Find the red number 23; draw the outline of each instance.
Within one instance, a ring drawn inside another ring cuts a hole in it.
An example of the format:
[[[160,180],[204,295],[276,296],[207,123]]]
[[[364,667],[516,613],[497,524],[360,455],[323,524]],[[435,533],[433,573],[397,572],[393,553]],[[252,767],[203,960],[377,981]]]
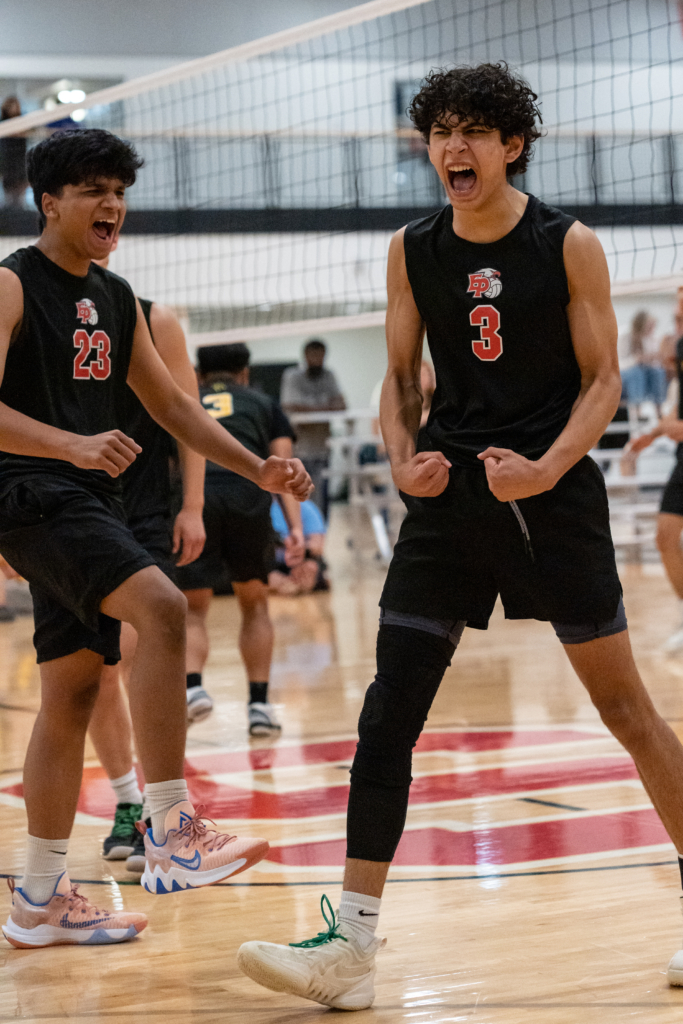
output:
[[[470,324],[480,328],[480,338],[472,341],[472,348],[475,355],[480,359],[486,361],[493,361],[498,359],[503,350],[503,340],[498,331],[500,324],[500,314],[492,305],[481,305],[475,307],[470,314]]]
[[[74,379],[87,379],[106,380],[110,375],[111,371],[110,348],[110,340],[107,334],[100,330],[96,331],[90,336],[86,330],[80,329],[75,331],[73,339],[74,346],[79,349],[75,357],[73,375]],[[96,358],[92,358],[89,363],[84,364],[93,349],[97,353]]]

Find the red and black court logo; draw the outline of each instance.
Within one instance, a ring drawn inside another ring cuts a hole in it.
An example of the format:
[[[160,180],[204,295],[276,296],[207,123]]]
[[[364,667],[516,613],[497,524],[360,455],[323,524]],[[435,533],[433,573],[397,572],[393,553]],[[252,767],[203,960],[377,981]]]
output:
[[[469,275],[469,285],[467,292],[473,294],[477,300],[483,297],[490,298],[495,298],[502,292],[502,283],[500,279],[500,272],[491,268],[485,268]]]
[[[98,315],[94,303],[88,297],[76,302],[77,310],[77,318],[84,324],[88,324],[95,326],[98,322]]]

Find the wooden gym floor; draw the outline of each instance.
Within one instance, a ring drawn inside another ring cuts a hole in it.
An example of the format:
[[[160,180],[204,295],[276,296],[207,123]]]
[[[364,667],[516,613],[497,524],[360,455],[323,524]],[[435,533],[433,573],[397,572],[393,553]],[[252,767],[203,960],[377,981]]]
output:
[[[676,858],[628,759],[602,727],[547,623],[505,621],[497,607],[488,633],[468,630],[436,701],[417,755],[408,827],[385,895],[380,930],[390,941],[379,958],[376,1006],[353,1019],[384,1024],[471,1021],[481,1024],[670,1024],[683,1018],[683,991],[667,987],[664,971],[682,936]],[[0,939],[0,1022],[85,1020],[122,1024],[137,1020],[211,1024],[313,1024],[336,1012],[261,989],[239,973],[234,960],[238,944],[253,937],[286,942],[308,938],[322,928],[318,902],[325,891],[337,905],[344,846],[344,812],[356,724],[365,689],[373,674],[378,599],[384,575],[341,510],[337,508],[329,547],[335,586],[330,594],[272,600],[277,635],[272,698],[280,705],[284,727],[281,741],[248,743],[245,733],[245,682],[235,646],[237,615],[234,598],[218,598],[211,609],[212,653],[205,680],[218,705],[212,718],[189,731],[188,776],[194,799],[233,831],[264,834],[273,846],[268,860],[227,885],[156,898],[143,891],[119,863],[102,861],[99,852],[113,804],[104,775],[92,758],[86,765],[80,809],[69,853],[70,874],[96,902],[146,911],[151,924],[139,940],[122,946],[17,951]],[[0,874],[21,873],[25,822],[21,790],[21,763],[40,695],[28,616],[0,629]],[[638,663],[659,709],[683,737],[683,657],[664,657],[659,648],[674,625],[676,607],[658,564],[623,568],[626,606]],[[9,912],[6,893],[0,914]]]

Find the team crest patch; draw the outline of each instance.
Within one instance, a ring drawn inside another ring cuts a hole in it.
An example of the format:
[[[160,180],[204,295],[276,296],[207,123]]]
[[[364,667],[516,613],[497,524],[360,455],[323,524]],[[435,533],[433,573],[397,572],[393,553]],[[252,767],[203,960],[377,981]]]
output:
[[[502,292],[502,283],[500,280],[500,272],[491,268],[485,268],[469,275],[469,286],[467,290],[468,293],[473,293],[476,300],[483,297],[490,298],[495,298]]]
[[[77,318],[84,324],[96,325],[98,322],[98,315],[94,303],[89,299],[86,298],[76,302],[77,310]]]

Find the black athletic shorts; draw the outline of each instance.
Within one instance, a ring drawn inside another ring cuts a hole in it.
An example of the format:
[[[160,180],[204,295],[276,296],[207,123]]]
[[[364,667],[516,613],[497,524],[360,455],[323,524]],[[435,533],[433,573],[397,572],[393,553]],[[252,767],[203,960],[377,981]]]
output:
[[[660,510],[659,512],[683,516],[683,445],[679,445],[677,451],[677,458],[675,466],[663,493]]]
[[[27,478],[4,490],[0,505],[0,551],[12,567],[29,581],[33,600],[35,626],[34,641],[39,663],[66,656],[82,649],[88,649],[104,656],[106,664],[115,664],[120,658],[119,646],[120,622],[100,612],[101,602],[131,575],[155,563],[155,559],[143,549],[126,525],[121,501],[115,496],[89,490],[78,483],[48,473]]]
[[[153,559],[156,564],[174,584],[177,571],[172,551],[173,541],[173,518],[167,513],[159,512],[142,516],[128,517],[127,521],[129,529],[138,543]]]
[[[246,582],[256,578],[267,584],[268,575],[275,567],[275,534],[272,526],[269,509],[250,516],[234,510],[228,490],[208,486],[205,493],[204,522],[207,539],[202,553],[198,559],[188,565],[176,568],[176,584],[182,590],[215,589],[227,568],[233,582]]]
[[[552,490],[517,502],[516,510],[510,502],[499,502],[489,490],[484,468],[453,466],[445,493],[433,499],[401,495],[408,509],[393,556],[380,603],[387,610],[446,620],[465,620],[469,626],[485,629],[499,593],[508,619],[533,618],[566,624],[613,621],[618,611],[621,589],[610,531],[607,497],[603,477],[594,461],[587,456],[566,473]]]

